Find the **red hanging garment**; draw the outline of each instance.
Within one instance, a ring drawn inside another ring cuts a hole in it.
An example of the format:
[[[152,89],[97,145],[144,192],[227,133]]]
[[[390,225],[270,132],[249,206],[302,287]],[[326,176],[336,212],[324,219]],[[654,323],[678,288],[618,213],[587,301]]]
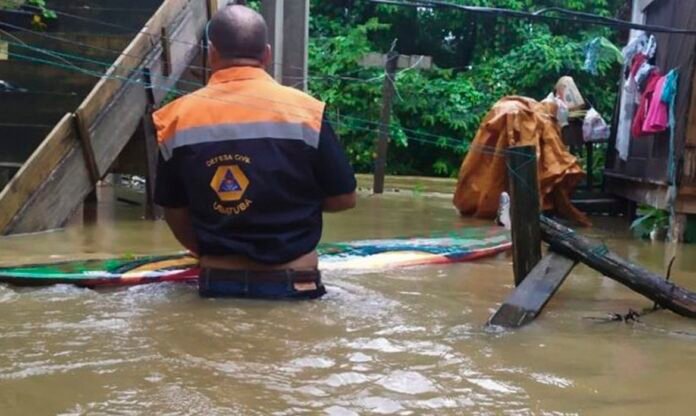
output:
[[[643,129],[648,113],[650,104],[658,82],[662,76],[659,70],[655,70],[650,74],[644,91],[641,97],[640,103],[633,120],[631,131],[632,137],[636,138],[644,136],[648,134]]]

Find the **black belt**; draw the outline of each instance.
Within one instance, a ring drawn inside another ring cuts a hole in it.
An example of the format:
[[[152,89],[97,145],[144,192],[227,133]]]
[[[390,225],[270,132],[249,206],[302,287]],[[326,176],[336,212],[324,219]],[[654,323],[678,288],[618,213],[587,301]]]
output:
[[[243,283],[318,283],[321,281],[321,274],[319,270],[267,270],[263,271],[249,270],[236,270],[212,268],[202,268],[200,278],[206,281],[219,281]]]

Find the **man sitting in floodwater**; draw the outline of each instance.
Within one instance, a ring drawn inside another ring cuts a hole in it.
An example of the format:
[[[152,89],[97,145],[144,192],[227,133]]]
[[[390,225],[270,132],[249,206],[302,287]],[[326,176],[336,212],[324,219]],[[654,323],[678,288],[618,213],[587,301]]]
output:
[[[210,64],[213,74],[206,87],[176,100],[154,114],[160,150],[155,202],[164,207],[165,218],[174,235],[183,246],[200,257],[202,271],[199,281],[200,295],[270,298],[317,298],[326,293],[319,274],[316,248],[322,233],[322,212],[336,212],[354,208],[356,183],[352,169],[326,117],[323,103],[297,90],[279,85],[263,69],[271,60],[271,51],[267,41],[267,27],[261,15],[246,6],[233,5],[216,12],[208,27]]]

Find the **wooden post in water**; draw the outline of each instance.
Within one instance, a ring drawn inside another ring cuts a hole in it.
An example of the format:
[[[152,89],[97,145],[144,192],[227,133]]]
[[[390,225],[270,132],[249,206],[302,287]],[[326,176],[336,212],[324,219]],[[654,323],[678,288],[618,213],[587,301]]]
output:
[[[146,197],[145,218],[151,220],[162,218],[163,215],[161,207],[155,204],[154,199],[158,154],[159,156],[156,134],[156,129],[152,117],[152,112],[150,109],[143,117],[142,123],[144,135],[146,152],[146,166],[147,170],[146,185]]]
[[[542,260],[541,253],[540,205],[537,175],[536,146],[509,147],[507,154],[508,180],[509,184],[513,250],[513,269],[516,288],[489,320],[488,324],[512,328],[516,328],[532,322],[541,312],[575,266],[578,261],[550,251]]]
[[[508,178],[511,202],[511,212],[513,251],[513,266],[515,285],[519,286],[526,277],[541,259],[541,234],[539,222],[540,213],[539,192],[538,188],[536,146],[509,147],[507,155]]]
[[[143,75],[144,81],[148,87],[146,91],[148,104],[147,104],[145,113],[142,118],[141,124],[145,142],[146,190],[145,218],[151,220],[161,219],[163,215],[162,208],[155,204],[154,198],[157,168],[159,152],[156,129],[152,115],[155,110],[155,103],[152,86],[152,78],[149,70],[144,70]]]
[[[383,87],[383,98],[380,122],[379,137],[377,147],[377,156],[375,164],[373,191],[376,195],[383,193],[389,137],[389,128],[391,117],[393,97],[395,92],[394,79],[398,63],[399,54],[393,49],[388,53],[385,66],[385,77]]]

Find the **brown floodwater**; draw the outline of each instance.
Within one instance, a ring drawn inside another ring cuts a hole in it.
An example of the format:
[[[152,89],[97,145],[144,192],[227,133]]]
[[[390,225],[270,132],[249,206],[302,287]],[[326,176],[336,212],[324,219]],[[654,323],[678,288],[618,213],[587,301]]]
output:
[[[120,289],[90,290],[59,286],[29,290],[0,286],[0,415],[347,415],[380,414],[408,415],[567,414],[616,415],[693,414],[696,408],[696,323],[664,311],[648,315],[638,323],[605,323],[591,319],[651,306],[649,301],[584,266],[577,267],[537,322],[515,332],[487,330],[484,322],[512,289],[511,259],[507,254],[473,263],[420,267],[374,272],[333,272],[324,274],[329,293],[322,300],[298,303],[199,298],[195,286],[180,284],[159,284]],[[0,239],[0,263],[7,264],[134,253],[163,253],[179,249],[163,223],[140,220],[141,208],[103,202],[98,225],[75,225],[63,231]],[[457,217],[447,197],[407,192],[376,197],[362,196],[356,211],[326,216],[325,241],[416,235],[490,223]],[[633,240],[621,219],[598,219],[588,234],[604,240],[611,249],[659,273],[676,254],[673,280],[696,291],[696,248]]]

